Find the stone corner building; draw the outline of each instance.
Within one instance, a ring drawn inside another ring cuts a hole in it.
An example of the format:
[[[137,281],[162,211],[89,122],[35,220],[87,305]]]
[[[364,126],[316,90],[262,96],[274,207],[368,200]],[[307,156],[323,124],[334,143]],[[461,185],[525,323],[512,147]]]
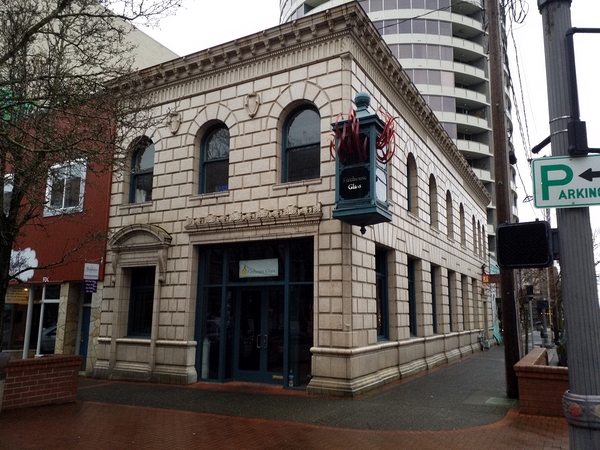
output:
[[[478,350],[478,333],[491,329],[491,309],[482,296],[481,267],[486,261],[486,207],[491,199],[359,6],[352,3],[148,69],[145,89],[155,98],[156,112],[165,120],[142,136],[131,136],[131,167],[126,176],[114,177],[109,223],[110,233],[97,364],[94,371],[96,377],[186,384],[201,381],[245,380],[306,389],[309,393],[352,396]],[[370,94],[372,114],[381,109],[396,118],[396,154],[388,166],[387,194],[393,221],[367,227],[364,235],[355,227],[331,217],[336,204],[336,164],[329,151],[333,123],[340,113],[348,113],[358,92]]]

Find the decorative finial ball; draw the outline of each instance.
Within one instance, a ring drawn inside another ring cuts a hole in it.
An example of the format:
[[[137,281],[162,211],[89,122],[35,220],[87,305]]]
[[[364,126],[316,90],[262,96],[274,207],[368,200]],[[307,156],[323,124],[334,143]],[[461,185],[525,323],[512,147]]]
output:
[[[357,110],[362,109],[366,110],[369,107],[371,98],[370,97],[368,93],[364,92],[359,92],[356,96],[354,101],[357,107]]]

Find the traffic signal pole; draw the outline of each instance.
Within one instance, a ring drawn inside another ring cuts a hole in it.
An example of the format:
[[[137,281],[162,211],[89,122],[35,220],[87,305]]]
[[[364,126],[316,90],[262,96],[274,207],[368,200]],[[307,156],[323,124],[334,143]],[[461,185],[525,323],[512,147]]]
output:
[[[566,392],[563,398],[566,419],[569,424],[570,449],[600,449],[600,314],[594,262],[592,231],[588,207],[572,208],[558,208],[556,212],[560,251],[564,315],[566,324],[570,390]],[[567,33],[571,28],[570,0],[538,0],[538,7],[542,16],[545,54],[552,152],[553,156],[569,156],[568,124],[573,120],[572,102],[577,100],[569,87],[571,79],[567,46]]]

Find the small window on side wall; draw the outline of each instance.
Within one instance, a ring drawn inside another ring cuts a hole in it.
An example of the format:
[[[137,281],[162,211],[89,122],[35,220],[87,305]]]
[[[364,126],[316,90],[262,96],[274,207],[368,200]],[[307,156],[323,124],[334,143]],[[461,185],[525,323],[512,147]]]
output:
[[[13,174],[5,174],[3,182],[3,211],[5,215],[8,215],[10,210],[10,205],[12,197],[13,187]]]
[[[148,202],[152,200],[153,169],[155,148],[154,144],[150,139],[143,137],[136,142],[132,155],[131,172],[130,199],[130,203],[137,203]]]
[[[291,182],[317,178],[320,178],[320,117],[316,109],[309,107],[302,107],[292,112],[285,122],[283,133],[283,147],[282,158],[283,162],[282,179],[283,182]]]
[[[230,142],[230,134],[228,128],[224,125],[219,125],[210,129],[203,139],[201,145],[201,159],[199,193],[205,193],[222,192],[228,190],[229,164]]]

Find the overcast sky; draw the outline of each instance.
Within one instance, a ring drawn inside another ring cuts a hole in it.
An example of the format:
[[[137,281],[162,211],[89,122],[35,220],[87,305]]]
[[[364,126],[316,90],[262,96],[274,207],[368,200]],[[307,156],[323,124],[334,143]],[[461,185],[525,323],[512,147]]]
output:
[[[144,31],[169,48],[182,56],[236,39],[279,24],[279,0],[223,0],[217,1],[195,0],[183,0],[183,7],[176,15],[162,20],[160,29]],[[518,104],[523,97],[524,106],[519,106],[523,128],[527,120],[526,140],[531,148],[549,135],[548,114],[544,60],[542,21],[535,0],[519,2],[515,0],[515,4],[528,5],[529,11],[523,24],[514,24],[514,40],[509,40],[509,51],[513,53],[516,44],[519,65],[513,60],[511,70]],[[598,105],[600,99],[598,77],[600,46],[600,35],[576,35],[575,40],[581,112],[581,119],[587,122],[589,147],[600,148],[600,115]],[[534,208],[533,202],[523,203],[525,196],[532,195],[531,178],[516,116],[513,121],[514,128],[513,139],[519,164],[519,174],[517,181],[520,221],[528,221],[537,218],[543,219],[544,210]],[[572,0],[572,26],[600,28],[600,0]],[[600,227],[600,206],[591,207],[593,217],[599,217],[592,224],[593,228]],[[550,156],[549,146],[538,156]]]

